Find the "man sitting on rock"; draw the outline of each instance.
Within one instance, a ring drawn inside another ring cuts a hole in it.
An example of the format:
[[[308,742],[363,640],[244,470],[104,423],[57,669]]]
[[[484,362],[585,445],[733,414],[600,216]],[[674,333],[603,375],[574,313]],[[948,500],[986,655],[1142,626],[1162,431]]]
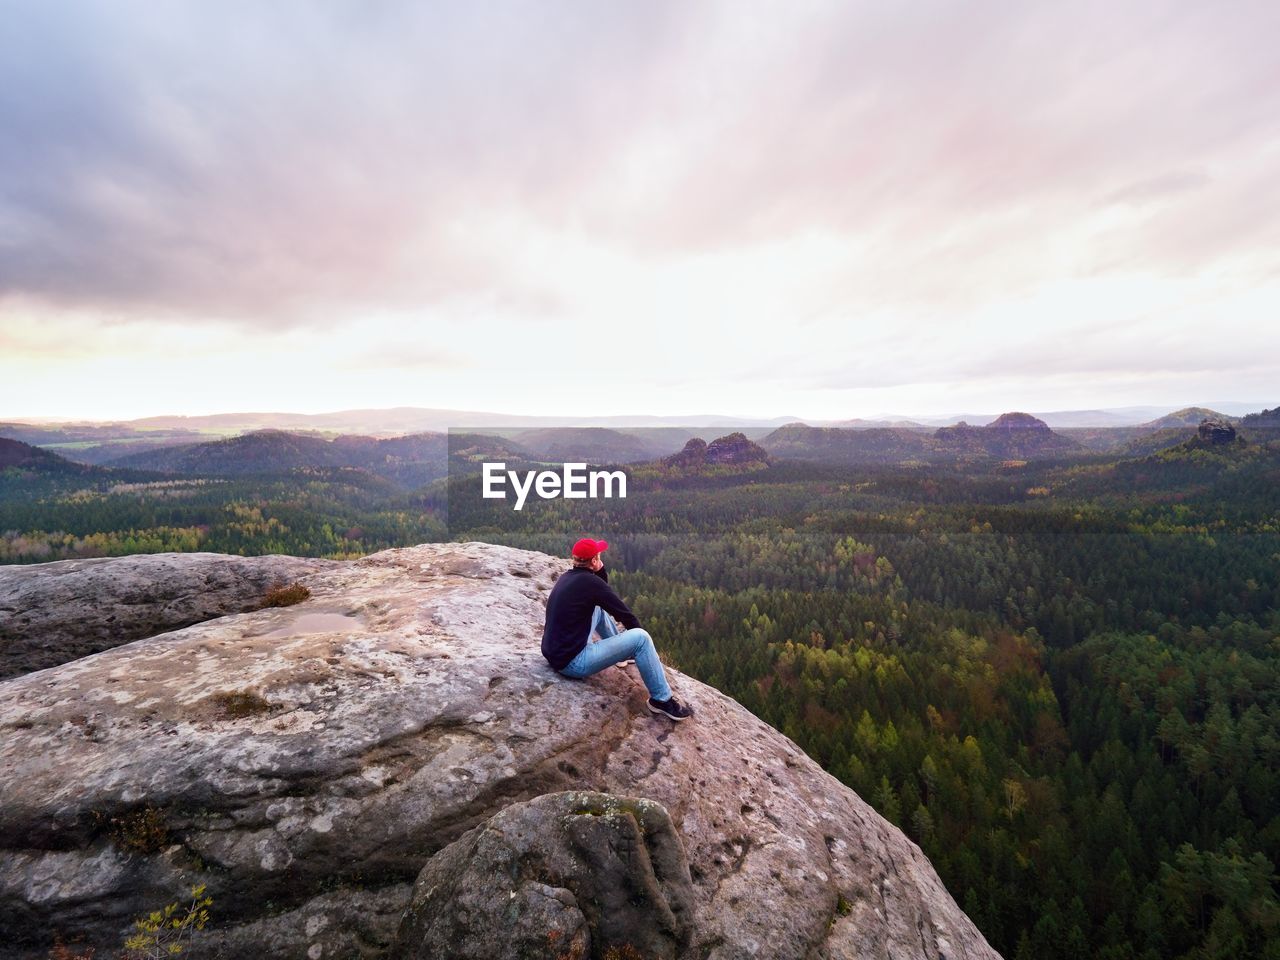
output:
[[[609,585],[601,554],[608,546],[607,541],[582,538],[572,548],[572,568],[559,578],[548,597],[545,623],[541,649],[551,666],[565,676],[582,679],[615,664],[634,659],[649,693],[648,710],[681,722],[693,713],[673,697],[652,639],[623,601]],[[627,628],[619,633],[611,617],[615,617]],[[592,634],[598,634],[600,639],[592,643]]]

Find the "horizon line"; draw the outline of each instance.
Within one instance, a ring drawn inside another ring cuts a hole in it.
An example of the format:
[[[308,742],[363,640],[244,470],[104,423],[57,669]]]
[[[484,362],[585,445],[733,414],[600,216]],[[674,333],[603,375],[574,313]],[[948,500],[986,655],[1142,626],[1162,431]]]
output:
[[[1255,406],[1259,411],[1268,409],[1268,401],[1221,399],[1203,402],[1130,404],[1114,406],[1068,407],[1045,410],[1011,407],[995,412],[966,411],[946,413],[891,413],[857,414],[835,417],[825,416],[687,413],[659,414],[642,412],[594,413],[580,418],[585,421],[637,418],[664,421],[697,419],[711,421],[798,422],[884,421],[999,416],[1009,413],[1026,413],[1032,415],[1053,415],[1095,413],[1119,413],[1129,411],[1167,408],[1170,413],[1188,409],[1221,406]],[[121,425],[150,420],[171,419],[194,420],[234,417],[296,417],[319,418],[358,414],[402,413],[456,414],[461,416],[508,417],[514,422],[543,419],[572,420],[577,415],[556,413],[508,413],[504,411],[421,406],[399,405],[391,407],[352,407],[311,412],[295,410],[245,410],[227,409],[206,413],[158,413],[132,417],[102,418],[28,415],[10,416],[0,415],[0,422],[20,423],[30,425],[50,424]]]

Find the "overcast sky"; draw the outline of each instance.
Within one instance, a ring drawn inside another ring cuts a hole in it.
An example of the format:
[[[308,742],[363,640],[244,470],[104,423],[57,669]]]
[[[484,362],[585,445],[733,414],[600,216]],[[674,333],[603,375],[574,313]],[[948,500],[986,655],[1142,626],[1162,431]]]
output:
[[[694,413],[835,417],[1228,401],[1280,402],[1280,3],[1260,2],[670,3],[57,2],[0,2],[0,415],[104,418],[240,410],[317,411],[403,405],[551,414]]]

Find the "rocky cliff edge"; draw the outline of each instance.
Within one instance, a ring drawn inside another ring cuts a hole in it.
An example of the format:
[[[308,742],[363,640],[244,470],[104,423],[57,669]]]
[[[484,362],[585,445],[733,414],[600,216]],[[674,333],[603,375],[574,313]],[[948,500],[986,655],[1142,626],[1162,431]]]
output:
[[[604,956],[612,871],[639,890],[627,910],[653,891],[668,927],[664,951],[683,958],[993,958],[997,956],[954,902],[919,849],[783,736],[713,689],[670,670],[673,689],[698,715],[680,726],[649,713],[634,666],[571,682],[549,670],[538,651],[544,599],[564,563],[542,554],[475,542],[398,549],[305,571],[281,558],[281,573],[308,586],[311,597],[297,606],[224,616],[0,682],[0,958],[45,957],[55,931],[113,955],[135,916],[179,899],[192,884],[206,884],[213,918],[197,940],[203,957],[341,958],[421,955],[432,909],[456,925],[468,897],[490,904],[476,915],[490,925],[509,870],[511,929],[529,935],[528,895],[555,906],[553,923],[585,916],[575,929],[548,929],[547,956]],[[601,834],[588,790],[619,797]],[[528,872],[563,862],[579,872],[570,881]],[[492,868],[475,871],[479,850],[497,850]],[[446,882],[457,886],[459,901],[439,903]],[[571,845],[545,852],[558,830]],[[480,897],[477,876],[494,892]]]

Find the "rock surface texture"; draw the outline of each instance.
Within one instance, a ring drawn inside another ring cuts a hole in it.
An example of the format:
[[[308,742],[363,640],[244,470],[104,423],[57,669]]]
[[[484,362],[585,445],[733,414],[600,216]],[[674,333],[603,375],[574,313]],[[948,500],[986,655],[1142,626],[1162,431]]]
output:
[[[0,680],[53,666],[119,645],[228,614],[247,611],[258,606],[270,588],[332,565],[329,561],[280,556],[245,557],[208,553],[177,554],[169,553],[106,559],[68,560],[36,565],[0,567]]]
[[[713,689],[670,671],[673,689],[698,715],[680,726],[650,713],[634,666],[571,682],[548,669],[539,652],[544,598],[565,563],[541,554],[470,542],[420,546],[327,565],[301,578],[312,595],[296,607],[235,613],[0,683],[0,958],[44,958],[56,931],[113,955],[136,916],[180,899],[191,884],[207,883],[213,921],[199,936],[200,956],[306,958],[465,956],[458,932],[444,954],[427,944],[431,904],[474,905],[478,917],[499,917],[514,938],[537,933],[535,917],[563,932],[564,956],[601,957],[629,909],[668,933],[646,949],[681,958],[996,958],[918,848],[783,736]],[[592,800],[563,799],[564,790],[613,794],[591,824]],[[642,893],[614,905],[619,883]],[[296,579],[296,564],[278,561],[282,579]],[[608,911],[591,905],[588,889],[599,889]],[[676,839],[689,872],[685,886]]]

